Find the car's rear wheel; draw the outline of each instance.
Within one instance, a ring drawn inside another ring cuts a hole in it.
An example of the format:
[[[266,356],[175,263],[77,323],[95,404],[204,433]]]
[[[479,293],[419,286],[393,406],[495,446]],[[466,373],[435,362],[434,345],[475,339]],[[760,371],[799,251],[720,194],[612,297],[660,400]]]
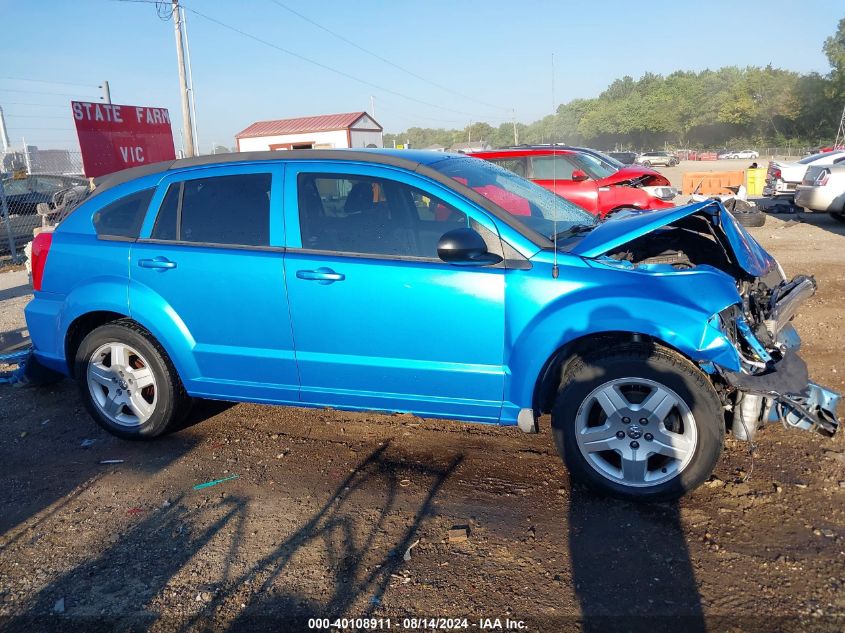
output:
[[[610,351],[599,351],[574,358],[565,368],[553,411],[553,434],[557,448],[574,478],[601,492],[633,500],[653,501],[674,499],[697,487],[709,477],[720,455],[724,437],[724,427],[719,400],[708,378],[685,358],[669,350],[651,345],[627,344]]]
[[[148,332],[130,320],[120,320],[99,327],[85,337],[77,350],[75,361],[75,375],[86,407],[97,422],[108,431],[124,439],[144,439],[159,436],[182,420],[187,413],[191,402],[167,354]]]

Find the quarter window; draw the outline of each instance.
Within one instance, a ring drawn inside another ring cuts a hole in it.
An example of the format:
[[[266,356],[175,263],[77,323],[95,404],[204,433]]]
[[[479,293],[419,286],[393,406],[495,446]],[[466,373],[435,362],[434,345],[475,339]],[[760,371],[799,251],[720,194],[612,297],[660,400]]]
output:
[[[152,188],[134,193],[115,201],[96,212],[93,217],[94,228],[98,236],[106,236],[132,238],[137,238],[151,199],[154,192]]]
[[[151,237],[155,239],[174,240],[185,242],[253,246],[269,246],[271,174],[246,174],[189,180],[170,185],[161,206]]]
[[[300,174],[297,183],[302,247],[308,249],[363,254],[437,258],[437,242],[443,234],[451,229],[468,226],[467,216],[450,205],[416,188],[394,181],[360,176],[327,174]]]

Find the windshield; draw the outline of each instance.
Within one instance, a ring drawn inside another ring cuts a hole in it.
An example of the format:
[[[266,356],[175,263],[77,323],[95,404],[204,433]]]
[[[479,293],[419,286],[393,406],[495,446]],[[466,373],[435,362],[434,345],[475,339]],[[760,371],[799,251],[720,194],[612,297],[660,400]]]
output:
[[[620,169],[607,162],[602,160],[593,154],[579,153],[571,156],[579,165],[582,170],[588,174],[594,180],[605,178],[612,175]]]
[[[429,165],[438,172],[468,187],[486,198],[512,216],[517,223],[541,234],[551,240],[556,233],[564,232],[577,226],[594,226],[598,223],[596,217],[577,205],[503,168],[484,160],[468,157],[451,157]]]
[[[590,151],[585,153],[598,159],[614,167],[618,170],[626,166],[624,163],[610,155],[596,150],[588,150]],[[629,155],[629,152],[622,152],[621,155]]]

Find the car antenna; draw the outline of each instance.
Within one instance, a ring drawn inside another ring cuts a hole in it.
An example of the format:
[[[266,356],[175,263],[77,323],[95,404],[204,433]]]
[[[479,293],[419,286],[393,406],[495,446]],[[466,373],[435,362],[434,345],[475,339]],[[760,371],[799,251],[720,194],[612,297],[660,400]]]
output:
[[[554,142],[552,142],[553,187],[552,191],[553,197],[553,257],[552,278],[557,279],[559,274],[557,242],[558,238],[557,223],[557,216],[558,212],[557,205],[556,180],[556,147]],[[555,96],[554,73],[555,69],[554,60],[554,52],[552,52],[551,61],[551,70],[552,116],[554,117],[555,113]],[[552,129],[554,135],[554,118],[552,120]]]

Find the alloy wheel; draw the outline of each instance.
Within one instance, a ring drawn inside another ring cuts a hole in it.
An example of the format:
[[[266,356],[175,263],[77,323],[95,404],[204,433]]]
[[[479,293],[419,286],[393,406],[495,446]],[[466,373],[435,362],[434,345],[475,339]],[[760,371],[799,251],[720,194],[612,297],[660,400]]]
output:
[[[157,401],[157,387],[155,377],[146,359],[134,347],[118,342],[109,342],[97,348],[88,361],[86,372],[88,388],[95,406],[107,419],[116,424],[127,427],[136,427],[145,423],[154,413]]]
[[[575,422],[578,448],[590,466],[607,479],[626,486],[647,487],[659,485],[677,476],[690,464],[697,445],[698,432],[695,420],[689,406],[677,393],[660,383],[642,378],[620,378],[604,383],[592,391],[579,407]]]

